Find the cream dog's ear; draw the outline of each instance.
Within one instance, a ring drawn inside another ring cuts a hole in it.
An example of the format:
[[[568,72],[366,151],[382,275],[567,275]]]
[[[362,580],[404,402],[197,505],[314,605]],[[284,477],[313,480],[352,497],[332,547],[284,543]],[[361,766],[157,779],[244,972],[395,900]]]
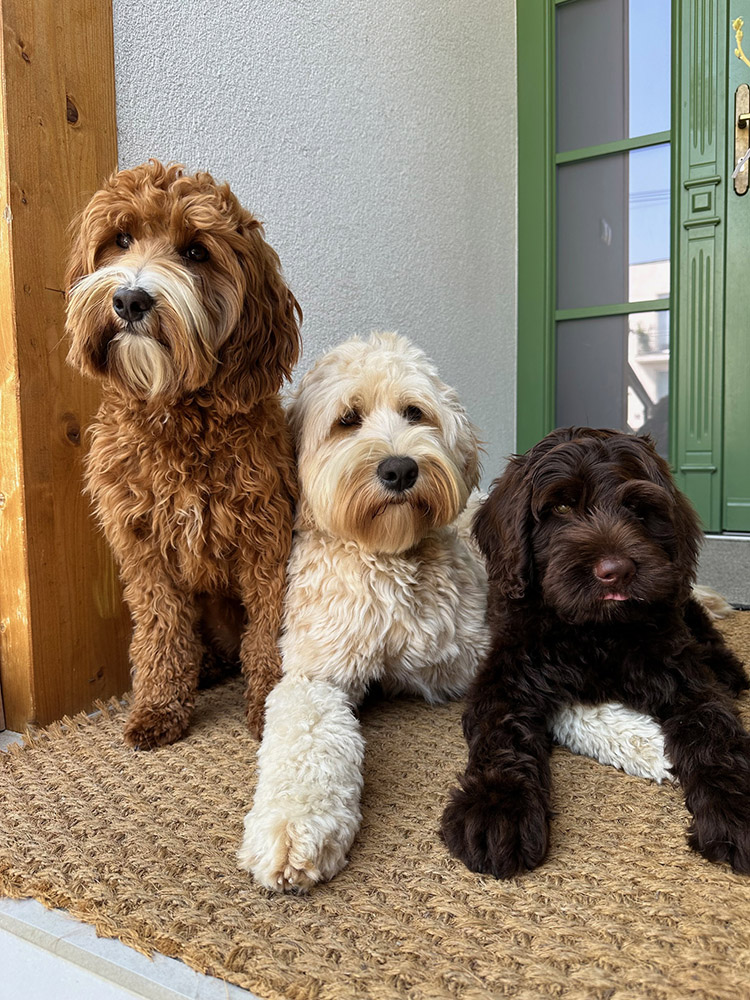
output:
[[[309,530],[314,529],[316,525],[310,504],[302,494],[299,499],[296,510],[294,530]]]

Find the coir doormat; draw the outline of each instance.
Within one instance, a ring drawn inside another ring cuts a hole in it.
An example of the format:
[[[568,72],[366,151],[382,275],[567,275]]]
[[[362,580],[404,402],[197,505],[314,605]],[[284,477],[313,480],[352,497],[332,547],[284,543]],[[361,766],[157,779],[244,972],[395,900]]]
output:
[[[122,742],[123,709],[110,705],[96,718],[77,717],[33,736],[29,744],[3,755],[0,818],[0,893],[15,897],[32,897],[93,924],[100,935],[115,937],[144,952],[158,951],[250,990],[265,1000],[419,1000],[559,997],[628,1000],[746,1000],[750,993],[750,880],[704,860],[685,846],[686,815],[679,790],[636,779],[558,748],[553,763],[556,814],[549,859],[540,870],[505,883],[471,874],[449,857],[436,832],[446,793],[465,760],[458,704],[432,708],[413,700],[374,703],[362,717],[368,747],[363,824],[348,866],[335,880],[304,897],[270,896],[235,866],[235,852],[253,792],[255,745],[243,725],[241,684],[234,680],[201,695],[190,735],[177,745],[149,753],[133,753]],[[724,627],[733,645],[750,660],[750,614],[738,614]],[[750,699],[742,704],[746,723],[750,723]]]

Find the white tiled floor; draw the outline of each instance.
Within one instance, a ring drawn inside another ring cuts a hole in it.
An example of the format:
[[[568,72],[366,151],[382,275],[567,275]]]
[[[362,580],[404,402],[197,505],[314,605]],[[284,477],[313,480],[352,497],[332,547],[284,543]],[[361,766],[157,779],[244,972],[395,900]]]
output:
[[[178,961],[159,955],[151,959],[113,939],[99,938],[91,926],[76,921],[62,910],[49,911],[36,901],[0,899],[0,999],[5,1000],[131,1000],[135,997],[145,1000],[253,1000],[253,994],[217,979],[199,974]]]
[[[50,911],[34,900],[0,899],[0,1000],[181,1000],[259,1000],[254,994],[214,978],[199,974],[180,962],[158,954],[150,959],[116,940],[97,937],[93,927],[75,920],[62,910]],[[0,731],[0,750],[21,739],[18,734]]]

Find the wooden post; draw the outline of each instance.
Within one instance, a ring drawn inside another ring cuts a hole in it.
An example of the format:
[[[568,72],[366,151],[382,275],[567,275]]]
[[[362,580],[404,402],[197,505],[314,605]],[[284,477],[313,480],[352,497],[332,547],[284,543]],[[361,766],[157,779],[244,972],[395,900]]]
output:
[[[71,219],[117,164],[112,13],[108,0],[0,0],[2,83],[0,151],[0,678],[7,727],[20,730],[29,722],[45,723],[89,706],[94,699],[121,693],[129,687],[127,647],[130,625],[120,599],[116,572],[105,542],[92,520],[88,501],[81,495],[81,463],[86,427],[98,404],[98,386],[82,380],[66,363],[63,280]]]

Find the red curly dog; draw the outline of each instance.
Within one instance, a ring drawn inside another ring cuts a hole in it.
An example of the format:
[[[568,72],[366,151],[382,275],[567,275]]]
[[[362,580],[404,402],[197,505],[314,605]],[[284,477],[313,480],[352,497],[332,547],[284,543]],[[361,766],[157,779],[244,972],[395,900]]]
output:
[[[125,738],[134,747],[147,748],[171,743],[187,730],[204,655],[240,658],[247,683],[247,719],[253,732],[261,733],[265,697],[280,675],[277,642],[296,488],[292,447],[278,393],[298,357],[301,310],[282,277],[278,255],[265,241],[261,224],[206,172],[186,177],[180,167],[152,162],[114,174],[90,201],[80,217],[68,273],[70,362],[86,375],[103,379],[103,400],[91,430],[91,445],[86,464],[86,487],[117,560],[134,626],[130,655],[134,673],[134,703],[126,725]]]

